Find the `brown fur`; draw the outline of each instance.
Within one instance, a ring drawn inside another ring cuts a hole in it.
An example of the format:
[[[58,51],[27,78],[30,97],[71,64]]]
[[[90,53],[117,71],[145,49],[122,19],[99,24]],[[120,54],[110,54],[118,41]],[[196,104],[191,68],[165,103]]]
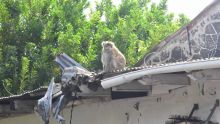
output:
[[[115,70],[122,69],[124,68],[126,64],[126,60],[124,56],[118,49],[113,42],[109,41],[103,41],[102,44],[102,54],[101,59],[103,66],[103,71],[106,72],[111,72]]]

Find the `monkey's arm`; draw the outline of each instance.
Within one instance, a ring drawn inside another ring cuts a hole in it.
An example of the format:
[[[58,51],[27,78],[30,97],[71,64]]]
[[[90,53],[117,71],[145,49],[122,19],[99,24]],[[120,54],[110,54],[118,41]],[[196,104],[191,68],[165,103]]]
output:
[[[109,72],[109,69],[110,57],[106,52],[102,52],[101,61],[102,61],[103,69],[104,72]]]

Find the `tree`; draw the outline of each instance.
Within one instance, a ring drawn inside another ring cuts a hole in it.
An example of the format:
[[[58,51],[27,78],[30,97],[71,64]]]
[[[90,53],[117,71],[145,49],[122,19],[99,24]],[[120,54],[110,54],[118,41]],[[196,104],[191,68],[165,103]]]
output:
[[[0,4],[0,80],[1,84],[0,87],[1,90],[0,95],[3,96],[19,93],[46,85],[52,77],[59,77],[60,73],[59,67],[53,61],[56,55],[60,53],[65,52],[85,67],[92,71],[97,71],[102,69],[100,58],[101,52],[101,42],[105,40],[112,40],[121,51],[125,54],[128,63],[127,66],[132,66],[149,50],[167,36],[190,21],[183,13],[177,20],[174,19],[174,15],[167,12],[166,4],[167,0],[163,0],[158,4],[154,4],[148,0],[122,0],[122,3],[118,6],[113,5],[111,0],[103,0],[99,3],[97,3],[95,10],[91,9],[87,0],[1,0]],[[85,15],[85,10],[91,10],[89,15]]]

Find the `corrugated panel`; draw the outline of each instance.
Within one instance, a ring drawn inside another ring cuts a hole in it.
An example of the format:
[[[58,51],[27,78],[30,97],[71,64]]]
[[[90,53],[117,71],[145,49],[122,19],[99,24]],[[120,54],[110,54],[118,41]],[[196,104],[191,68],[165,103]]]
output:
[[[21,94],[8,96],[6,97],[0,97],[0,103],[3,102],[7,102],[8,100],[21,99],[29,99],[33,98],[37,96],[39,96],[39,97],[44,95],[47,90],[48,86],[42,86],[38,88],[30,91],[27,91]],[[53,97],[57,97],[57,96],[61,95],[61,85],[59,84],[55,84],[55,85],[53,93]]]
[[[64,53],[62,53],[55,58],[55,62],[57,62],[60,66],[63,71],[64,69],[65,68],[76,66],[82,69],[86,70],[88,69],[86,69],[74,60],[70,57]]]
[[[6,97],[2,97],[0,98],[0,102],[5,100],[18,98],[28,94],[39,92],[42,92],[40,91],[45,92],[46,92],[47,88],[47,86],[41,86],[41,87],[34,90],[28,91],[25,92],[21,94],[8,96]]]

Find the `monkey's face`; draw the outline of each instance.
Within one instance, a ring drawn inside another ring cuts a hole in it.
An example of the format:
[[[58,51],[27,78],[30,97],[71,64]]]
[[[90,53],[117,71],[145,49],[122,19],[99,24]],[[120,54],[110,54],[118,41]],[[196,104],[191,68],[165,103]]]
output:
[[[105,51],[112,51],[113,45],[114,44],[107,42],[105,42],[102,44]]]

